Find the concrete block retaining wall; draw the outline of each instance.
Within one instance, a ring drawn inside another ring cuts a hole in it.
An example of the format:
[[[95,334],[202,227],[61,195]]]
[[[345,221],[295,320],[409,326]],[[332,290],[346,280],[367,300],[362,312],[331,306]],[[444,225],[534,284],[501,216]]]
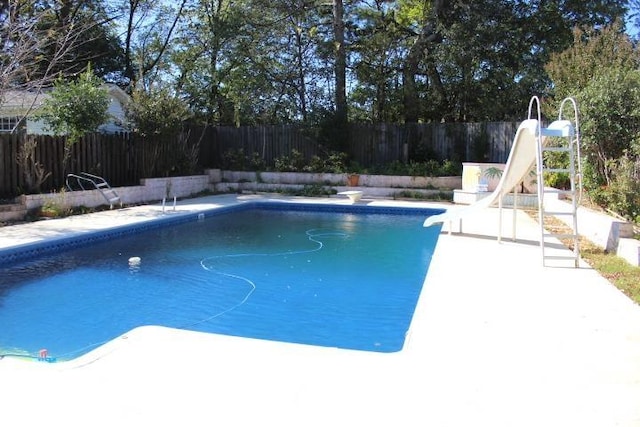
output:
[[[162,178],[143,179],[140,186],[117,187],[113,188],[120,197],[123,204],[135,204],[159,201],[166,197],[170,199],[174,197],[181,198],[190,196],[207,190],[214,191],[212,180],[220,176],[213,170],[211,174],[191,176]],[[34,210],[39,208],[49,201],[64,206],[84,206],[90,208],[109,204],[98,190],[86,190],[84,191],[67,191],[56,193],[23,195],[19,197],[19,202],[29,210]]]
[[[583,207],[578,207],[578,230],[579,234],[586,237],[592,242],[602,248],[624,259],[631,264],[636,266],[640,266],[640,240],[633,238],[634,234],[633,224],[629,222],[615,218],[604,213],[591,210]],[[557,217],[571,227],[570,217],[566,216]],[[559,201],[560,204],[564,203],[568,206],[564,208],[569,209],[567,202]]]
[[[239,191],[276,191],[283,188],[301,188],[305,185],[319,184],[336,187],[337,192],[346,190],[347,174],[310,173],[222,171],[214,168],[201,175],[175,177],[142,179],[140,186],[114,187],[123,204],[133,204],[155,202],[163,199],[182,198],[206,191],[220,192]],[[414,189],[425,191],[430,188],[445,189],[452,189],[461,184],[461,177],[444,177],[436,178],[399,176],[361,175],[359,187],[370,187],[370,196],[390,196],[402,189]],[[27,210],[36,210],[49,201],[64,206],[84,206],[90,208],[108,204],[98,189],[84,191],[68,191],[57,193],[22,195],[19,201]],[[385,192],[379,189],[386,188]]]
[[[419,189],[428,189],[451,190],[462,187],[462,179],[460,176],[438,177],[410,176],[395,176],[373,175],[361,175],[359,181],[359,186],[370,187],[387,187],[396,188]]]
[[[348,174],[281,172],[254,172],[232,171],[221,171],[221,183],[248,183],[305,185],[317,184],[335,186],[346,186]],[[366,187],[420,189],[428,189],[452,190],[461,186],[462,178],[458,176],[440,177],[369,175],[359,175],[359,186]]]
[[[221,181],[214,184],[216,192],[257,191],[272,192],[285,189],[300,190],[306,185],[322,185],[330,187],[338,192],[356,189],[363,192],[368,197],[395,197],[405,190],[415,193],[421,193],[425,196],[453,189],[461,185],[461,177],[457,176],[447,177],[422,177],[375,175],[359,175],[359,181],[357,186],[347,186],[348,174],[281,172],[263,172],[221,171]]]
[[[48,203],[54,204],[67,207],[79,206],[94,207],[107,204],[103,196],[96,190],[88,190],[86,191],[78,191],[70,192],[66,191],[57,193],[35,194],[23,195],[18,198],[21,204],[29,211],[37,209]]]
[[[141,201],[160,200],[164,198],[171,198],[175,197],[180,198],[189,196],[207,190],[213,191],[212,180],[210,174],[201,175],[165,178],[153,178],[141,180],[141,185],[139,189],[145,194],[135,197],[144,197],[147,199]],[[128,203],[123,197],[123,203]],[[125,189],[132,187],[123,187]]]
[[[453,199],[454,203],[470,205],[482,199],[491,195],[490,191],[483,192],[459,190],[454,190],[454,195]],[[518,193],[516,202],[519,208],[538,208],[538,199],[537,194],[524,193]],[[503,196],[503,207],[513,207],[514,198],[513,193],[509,193]],[[495,206],[497,206],[496,202]]]

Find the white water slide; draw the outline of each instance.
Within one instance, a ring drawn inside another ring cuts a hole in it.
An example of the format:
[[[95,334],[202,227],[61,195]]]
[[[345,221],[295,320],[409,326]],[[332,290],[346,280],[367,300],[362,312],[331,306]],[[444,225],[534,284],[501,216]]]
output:
[[[480,209],[489,208],[497,202],[501,210],[503,196],[509,193],[527,177],[536,163],[538,152],[544,144],[545,136],[562,136],[572,132],[572,123],[567,120],[556,120],[546,128],[542,128],[539,119],[529,118],[520,124],[516,133],[513,144],[500,180],[495,190],[488,196],[470,205],[459,208],[449,209],[444,213],[428,217],[423,224],[427,227],[439,223],[450,222],[449,231],[451,233],[451,222],[457,220],[461,222],[462,218],[472,215]],[[498,236],[499,241],[501,238],[501,229],[502,225],[500,220]]]

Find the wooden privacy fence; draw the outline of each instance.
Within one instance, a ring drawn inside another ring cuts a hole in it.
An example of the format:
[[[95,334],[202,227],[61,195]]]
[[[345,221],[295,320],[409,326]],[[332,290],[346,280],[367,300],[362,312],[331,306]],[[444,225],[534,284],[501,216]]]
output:
[[[0,136],[0,197],[11,197],[20,194],[40,191],[47,192],[62,189],[65,185],[66,174],[73,172],[87,172],[108,177],[110,183],[117,186],[137,184],[144,169],[143,165],[146,154],[142,149],[142,144],[136,144],[131,134],[124,133],[115,135],[93,134],[85,136],[82,140],[70,147],[67,159],[65,163],[65,138],[46,135],[28,135],[6,134]],[[40,168],[49,175],[39,188],[29,188],[25,173],[34,168]],[[25,155],[24,146],[29,139],[36,141],[30,159],[19,163],[18,158]]]
[[[351,124],[345,150],[349,155],[363,167],[381,166],[396,161],[421,161],[430,159],[443,160],[487,162],[501,163],[506,161],[519,123],[511,122],[487,122],[485,123],[439,123],[417,124]],[[214,131],[218,155],[227,152],[242,150],[246,156],[255,153],[269,165],[273,166],[273,159],[288,155],[295,149],[301,153],[308,159],[315,154],[320,154],[321,144],[315,131],[306,127],[291,125],[282,126],[216,127]]]
[[[227,126],[214,128],[214,143],[218,164],[223,163],[225,153],[237,153],[241,152],[250,157],[256,156],[262,160],[269,166],[273,166],[275,159],[291,155],[295,150],[302,154],[305,159],[309,159],[314,155],[320,155],[320,150],[318,140],[311,128],[298,125],[275,125],[271,126],[249,126],[233,127]]]
[[[519,123],[507,122],[487,122],[483,123],[456,123],[402,124],[351,125],[347,152],[363,166],[368,167],[387,164],[394,160],[409,161],[422,161],[430,159],[442,160],[504,163],[507,158]]]
[[[65,155],[65,137],[0,134],[0,197],[7,198],[21,194],[40,191],[45,192],[58,190],[64,186],[66,174],[73,172],[88,172],[105,177],[112,186],[138,185],[141,178],[196,174],[205,169],[222,167],[225,154],[242,151],[246,157],[258,156],[269,167],[273,166],[275,159],[291,155],[294,149],[299,152],[308,160],[314,155],[323,155],[328,146],[322,142],[320,130],[298,125],[280,125],[276,126],[230,127],[192,127],[180,136],[171,140],[145,139],[126,133],[112,135],[90,134],[72,146],[65,166],[63,162]],[[423,161],[428,159],[501,163],[506,161],[518,124],[510,122],[483,123],[387,124],[350,124],[345,150],[361,167],[383,166],[394,161]],[[38,163],[49,176],[39,188],[29,188],[25,175],[24,162],[17,162],[27,137],[36,141],[31,164]]]

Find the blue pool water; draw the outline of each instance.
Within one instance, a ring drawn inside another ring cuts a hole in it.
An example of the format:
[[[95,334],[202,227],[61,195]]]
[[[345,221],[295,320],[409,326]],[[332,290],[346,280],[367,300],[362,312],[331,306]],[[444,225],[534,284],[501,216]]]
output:
[[[402,349],[439,233],[439,227],[422,227],[426,212],[376,213],[275,209],[258,206],[213,216],[94,242],[31,260],[0,266],[0,353],[36,355],[39,349],[47,348],[51,358],[68,359],[81,355],[135,327],[150,324],[237,336],[379,352],[394,352]]]

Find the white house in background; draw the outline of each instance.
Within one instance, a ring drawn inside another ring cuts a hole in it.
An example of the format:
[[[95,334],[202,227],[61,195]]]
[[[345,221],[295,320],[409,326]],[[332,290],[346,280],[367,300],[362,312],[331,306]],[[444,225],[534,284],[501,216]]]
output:
[[[4,93],[4,98],[0,108],[0,133],[9,133],[15,130],[26,131],[27,134],[35,134],[50,135],[54,133],[46,129],[46,125],[43,121],[34,119],[33,116],[38,109],[43,105],[43,101],[49,96],[46,91],[39,93],[27,91],[8,91]],[[130,100],[129,95],[117,86],[112,84],[106,85],[110,98],[110,103],[108,109],[109,120],[99,127],[98,131],[104,133],[113,133],[126,131],[125,124],[126,123],[124,107]],[[18,126],[19,122],[26,115],[25,121]]]

